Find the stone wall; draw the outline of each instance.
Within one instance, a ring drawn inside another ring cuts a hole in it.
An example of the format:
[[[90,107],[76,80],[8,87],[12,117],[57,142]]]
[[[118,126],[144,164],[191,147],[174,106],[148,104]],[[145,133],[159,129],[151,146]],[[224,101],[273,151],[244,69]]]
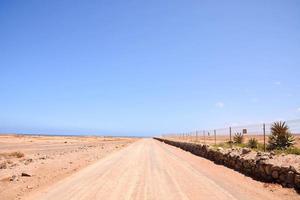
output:
[[[256,152],[250,149],[246,148],[240,148],[224,149],[220,147],[216,148],[206,145],[176,141],[159,138],[153,138],[165,143],[182,149],[190,152],[195,155],[203,157],[213,161],[218,164],[221,164],[261,181],[270,182],[274,182],[279,183],[285,187],[293,187],[299,190],[300,188],[300,156],[296,155],[275,155],[274,153]]]

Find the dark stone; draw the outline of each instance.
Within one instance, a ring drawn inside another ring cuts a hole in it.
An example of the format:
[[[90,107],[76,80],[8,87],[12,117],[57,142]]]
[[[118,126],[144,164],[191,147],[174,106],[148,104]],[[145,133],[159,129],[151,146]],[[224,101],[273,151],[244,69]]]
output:
[[[272,176],[274,179],[278,179],[279,177],[279,172],[275,170],[273,171],[272,172]]]
[[[295,176],[294,172],[290,171],[287,173],[287,180],[286,178],[287,183],[293,185],[294,184],[294,180]]]
[[[26,177],[31,177],[31,175],[27,173],[23,172],[22,172],[21,176]]]

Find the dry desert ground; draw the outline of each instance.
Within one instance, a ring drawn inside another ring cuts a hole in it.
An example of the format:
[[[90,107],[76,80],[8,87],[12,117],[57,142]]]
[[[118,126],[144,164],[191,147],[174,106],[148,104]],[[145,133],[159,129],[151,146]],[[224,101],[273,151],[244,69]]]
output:
[[[118,138],[74,137],[44,137],[22,136],[1,136],[0,144],[1,162],[6,162],[6,168],[0,170],[0,199],[55,200],[120,200],[124,199],[133,200],[196,200],[200,199],[215,200],[292,200],[300,198],[294,189],[284,188],[277,184],[262,183],[226,167],[214,163],[206,159],[194,155],[190,153],[150,138],[142,139]]]
[[[125,147],[137,139],[130,138],[78,137],[72,136],[68,137],[64,136],[37,136],[15,135],[6,135],[0,135],[0,200],[21,199],[28,194],[46,187],[75,173],[86,166],[91,164],[113,152]]]

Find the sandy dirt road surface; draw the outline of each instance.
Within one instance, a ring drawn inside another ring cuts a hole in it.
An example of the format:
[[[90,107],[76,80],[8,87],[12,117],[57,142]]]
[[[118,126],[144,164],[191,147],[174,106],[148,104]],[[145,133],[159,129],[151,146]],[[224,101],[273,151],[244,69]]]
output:
[[[210,200],[214,199],[231,200],[237,199],[242,200],[249,200],[300,199],[299,195],[292,189],[283,188],[277,185],[261,183],[223,166],[217,165],[210,161],[196,156],[175,147],[150,139],[142,139],[119,151],[115,152],[78,172],[44,190],[27,197],[27,199],[70,200],[92,199],[111,200],[134,199],[138,200],[145,199],[162,199],[166,200],[181,199],[203,199]]]

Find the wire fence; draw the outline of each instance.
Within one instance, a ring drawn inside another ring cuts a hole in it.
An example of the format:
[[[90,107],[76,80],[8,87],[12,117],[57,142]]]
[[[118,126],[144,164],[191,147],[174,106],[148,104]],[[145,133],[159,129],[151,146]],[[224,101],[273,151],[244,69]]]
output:
[[[268,143],[268,139],[271,134],[271,127],[274,122],[269,123],[263,123],[241,126],[235,126],[224,128],[218,129],[202,130],[198,130],[190,132],[181,133],[167,134],[162,135],[162,137],[169,139],[185,141],[205,144],[214,145],[229,142],[229,144],[232,144],[234,135],[237,133],[241,133],[244,139],[244,143],[247,143],[250,138],[254,138],[262,145],[265,152]],[[290,120],[285,122],[289,128],[289,130],[295,138],[295,142],[294,146],[300,148],[300,119],[295,120]]]

